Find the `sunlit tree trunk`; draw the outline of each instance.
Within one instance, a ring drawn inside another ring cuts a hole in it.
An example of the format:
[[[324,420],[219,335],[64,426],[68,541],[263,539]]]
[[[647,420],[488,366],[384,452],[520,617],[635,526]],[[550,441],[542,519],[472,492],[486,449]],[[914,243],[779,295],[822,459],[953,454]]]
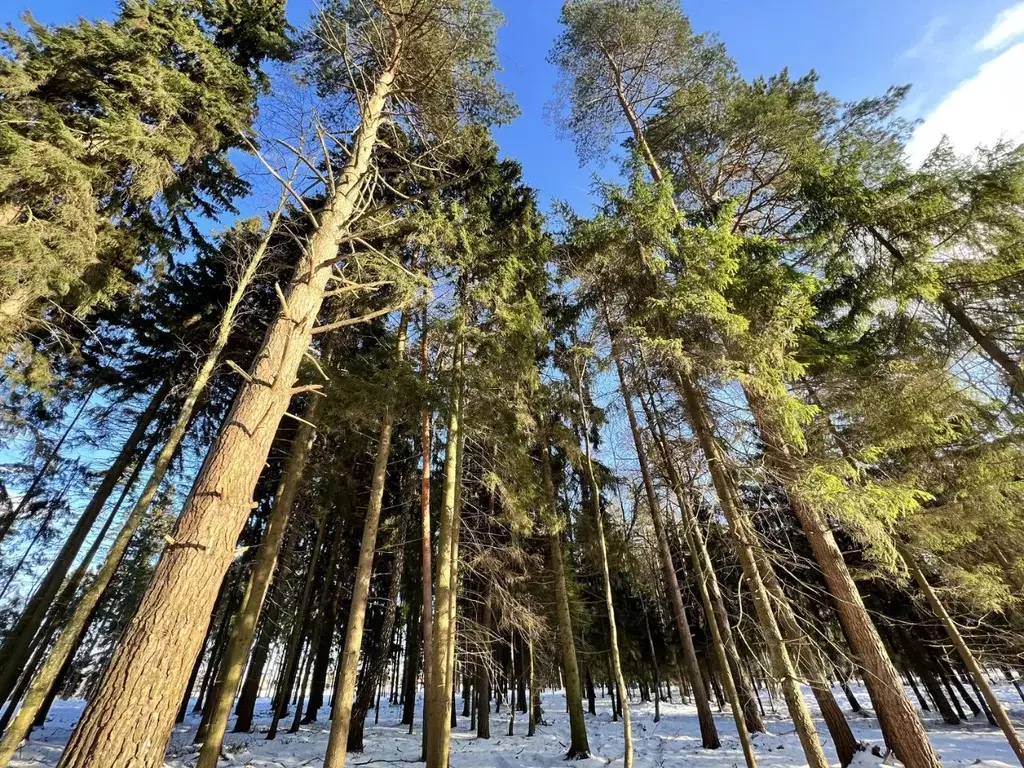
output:
[[[300,363],[306,355],[337,257],[337,244],[351,221],[363,195],[379,130],[386,120],[385,108],[391,95],[401,51],[400,41],[394,41],[391,61],[380,68],[371,90],[361,101],[361,123],[351,139],[348,159],[335,189],[324,204],[301,261],[284,296],[281,312],[270,324],[252,370],[241,385],[230,414],[198,476],[174,532],[175,543],[164,552],[153,579],[62,756],[59,768],[86,768],[101,764],[106,768],[158,768],[162,764],[176,708],[202,639],[217,587],[234,557],[237,539],[251,511],[252,494],[265,463],[279,423],[293,398]],[[159,687],[161,697],[151,695]]]

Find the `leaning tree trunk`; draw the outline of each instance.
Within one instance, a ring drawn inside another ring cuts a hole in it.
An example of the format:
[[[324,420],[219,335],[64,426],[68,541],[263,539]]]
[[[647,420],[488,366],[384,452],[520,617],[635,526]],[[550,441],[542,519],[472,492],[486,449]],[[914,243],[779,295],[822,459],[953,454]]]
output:
[[[224,310],[218,326],[216,337],[183,401],[167,439],[158,455],[147,483],[107,554],[99,573],[77,604],[43,666],[30,687],[22,708],[0,742],[0,758],[13,751],[28,732],[35,717],[69,656],[75,649],[94,609],[106,590],[135,532],[144,519],[191,424],[200,397],[206,389],[228,341],[237,311],[263,260],[272,234],[283,212],[285,200],[283,196],[264,239],[249,258]],[[200,621],[194,605],[184,604],[179,612],[156,614],[174,628],[190,617],[201,627],[196,649],[181,668],[181,685],[172,693],[167,691],[157,707],[152,706],[152,692],[145,687],[134,692],[149,702],[148,708],[123,710],[116,691],[110,691],[107,704],[126,718],[120,722],[96,720],[93,713],[104,706],[101,700],[102,687],[90,701],[60,761],[62,768],[100,763],[112,767],[120,760],[124,765],[140,766],[139,755],[114,749],[110,741],[82,750],[75,738],[95,727],[95,734],[120,730],[124,743],[133,743],[142,737],[130,724],[132,718],[157,709],[166,715],[166,728],[146,734],[147,738],[157,732],[166,733],[159,756],[154,756],[154,768],[162,761],[167,739],[196,654],[205,637],[209,613]],[[212,608],[232,557],[215,577],[209,604]],[[137,617],[127,628],[122,643],[127,655],[134,648],[128,640],[140,625]],[[160,568],[168,559],[165,551],[147,593],[159,582]],[[163,649],[160,658],[165,664],[170,655],[158,637],[153,640]],[[114,685],[120,690],[129,684],[123,679]],[[141,679],[151,671],[135,668]],[[110,678],[113,660],[104,678]],[[145,742],[149,747],[161,738]],[[121,690],[124,697],[129,698],[128,690]],[[179,546],[176,541],[169,550]]]
[[[222,666],[222,673],[214,692],[214,704],[196,768],[216,768],[234,699],[237,692],[258,619],[271,583],[302,476],[314,438],[312,421],[315,417],[320,399],[314,396],[310,398],[292,441],[277,490],[273,508],[268,519],[264,539],[256,554],[249,582],[240,611],[235,618]]]
[[[448,768],[450,749],[450,720],[449,711],[452,686],[447,677],[451,624],[453,573],[457,568],[457,563],[453,562],[452,553],[456,535],[455,516],[459,480],[457,476],[456,461],[461,429],[461,390],[462,346],[460,341],[455,341],[452,396],[447,430],[448,435],[444,468],[443,497],[440,516],[437,549],[436,586],[429,674],[430,686],[425,692],[426,768]]]
[[[959,630],[913,555],[905,546],[897,544],[897,548],[914,579],[925,596],[933,612],[941,621],[950,640],[956,648],[961,660],[970,673],[975,685],[981,692],[991,712],[1019,761],[1024,767],[1024,744],[1021,739],[1001,702],[996,696],[977,659],[967,644]]]
[[[565,687],[570,726],[570,744],[566,755],[566,759],[583,759],[589,757],[590,750],[583,708],[580,676],[574,641],[571,616],[561,543],[559,533],[561,526],[557,512],[557,500],[550,458],[550,447],[546,440],[540,449],[542,475],[546,494],[545,505],[549,563],[554,583],[554,598],[557,628],[563,669],[565,674]]]
[[[369,503],[366,514],[351,600],[351,605],[346,624],[346,634],[336,682],[336,703],[323,768],[344,768],[352,716],[357,674],[363,639],[364,622],[375,553],[390,451],[394,416],[388,407],[381,421],[377,453],[373,471]],[[404,313],[399,324],[396,356],[398,364],[402,363],[405,353],[406,319]]]
[[[707,698],[685,609],[670,546],[660,502],[655,489],[639,425],[636,417],[631,389],[628,385],[616,343],[613,339],[612,352],[645,490],[649,511],[654,527],[663,574],[665,590],[672,608],[683,657],[683,665],[690,683],[695,692],[694,698],[702,739],[702,746],[706,749],[718,749],[721,745],[710,704]],[[714,620],[713,614],[708,613],[709,622]],[[609,325],[609,333],[613,332]]]
[[[162,764],[177,704],[202,641],[206,619],[214,601],[218,585],[234,557],[237,539],[251,510],[252,495],[280,422],[294,394],[299,366],[309,346],[337,256],[337,245],[355,213],[363,195],[379,130],[386,120],[385,109],[392,91],[400,52],[395,51],[391,62],[378,73],[372,92],[362,101],[362,122],[352,138],[349,156],[337,186],[327,200],[282,304],[282,312],[271,322],[253,368],[240,387],[229,417],[197,478],[173,535],[175,543],[166,549],[133,620],[121,640],[95,694],[83,714],[59,763],[60,768],[81,768],[101,764],[108,768],[157,768]],[[161,697],[151,695],[159,688]]]
[[[940,764],[921,722],[905,695],[896,670],[869,615],[833,534],[822,515],[802,498],[798,488],[799,472],[767,400],[749,387],[743,387],[766,448],[767,454],[789,496],[791,507],[800,523],[832,597],[839,618],[859,666],[887,742],[907,768],[937,768]]]
[[[42,581],[32,596],[0,649],[0,702],[8,698],[29,654],[33,639],[37,634],[66,577],[107,501],[126,470],[172,386],[170,375],[155,392],[114,461],[109,468]]]
[[[754,553],[755,535],[751,522],[738,503],[738,495],[721,449],[714,435],[703,397],[698,387],[686,373],[677,371],[676,375],[690,423],[704,453],[715,490],[728,523],[738,558],[749,585],[775,675],[779,682],[805,755],[811,768],[827,768],[828,764],[807,705],[803,698],[797,674],[775,615]]]
[[[847,719],[835,699],[809,638],[799,624],[789,599],[785,594],[782,585],[763,550],[758,547],[757,554],[766,586],[774,601],[777,618],[787,642],[795,649],[808,678],[808,685],[814,696],[834,742],[835,748],[843,768],[852,762],[856,753],[863,748],[854,735]]]
[[[603,581],[605,605],[608,618],[612,673],[620,693],[620,703],[623,721],[624,751],[623,768],[633,768],[633,750],[630,709],[628,703],[621,698],[627,689],[622,669],[619,651],[614,606],[600,498],[600,492],[593,469],[590,444],[590,425],[583,394],[582,377],[577,374],[576,381],[577,394],[584,444],[584,467],[590,489],[598,547],[599,561]]]
[[[720,643],[727,663],[728,673],[741,705],[732,704],[734,712],[743,711],[744,730],[737,723],[738,733],[746,749],[743,731],[752,732],[765,732],[765,727],[754,691],[743,671],[725,604],[706,542],[690,500],[690,495],[682,480],[671,454],[669,441],[661,417],[654,404],[653,400],[649,406],[645,398],[640,398],[645,414],[655,430],[655,443],[659,448],[669,481],[673,488],[681,514],[685,540],[689,549],[714,643]],[[753,758],[752,745],[748,757]]]

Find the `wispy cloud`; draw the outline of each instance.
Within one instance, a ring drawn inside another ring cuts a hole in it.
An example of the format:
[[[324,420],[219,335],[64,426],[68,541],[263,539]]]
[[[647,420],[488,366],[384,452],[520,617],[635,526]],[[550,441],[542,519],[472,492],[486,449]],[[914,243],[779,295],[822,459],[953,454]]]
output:
[[[919,59],[927,57],[933,50],[937,41],[939,34],[948,23],[948,19],[943,16],[932,18],[921,37],[914,45],[903,53],[903,58],[914,59]]]
[[[976,74],[960,83],[923,121],[916,131],[907,149],[909,159],[916,165],[923,161],[945,136],[959,152],[970,152],[981,146],[991,145],[1001,140],[1024,141],[1024,100],[1019,98],[1021,77],[1024,72],[1024,41],[999,54],[982,65]]]
[[[986,34],[976,45],[976,50],[983,51],[994,51],[1000,49],[1024,35],[1024,1],[1005,10],[998,16],[992,26]]]

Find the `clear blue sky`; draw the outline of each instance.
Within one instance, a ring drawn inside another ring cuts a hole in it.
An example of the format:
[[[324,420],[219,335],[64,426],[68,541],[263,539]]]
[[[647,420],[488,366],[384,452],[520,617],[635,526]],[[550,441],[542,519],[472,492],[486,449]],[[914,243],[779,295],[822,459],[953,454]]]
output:
[[[683,4],[696,30],[717,33],[746,76],[770,74],[786,66],[796,75],[813,68],[820,73],[823,86],[845,100],[878,94],[891,84],[913,83],[915,87],[907,106],[908,117],[926,117],[963,84],[970,83],[1000,51],[977,46],[1001,13],[1014,6],[1014,0],[696,0]],[[527,181],[539,189],[545,204],[556,197],[583,209],[587,208],[588,192],[594,173],[612,174],[615,168],[580,169],[570,143],[558,140],[544,116],[556,74],[544,59],[558,30],[559,0],[496,0],[508,19],[499,40],[504,83],[514,92],[523,112],[516,123],[496,131],[503,153],[522,161]],[[62,23],[80,15],[88,18],[109,17],[115,10],[115,0],[1,0],[5,22],[28,8],[41,22]],[[1020,107],[1010,106],[996,116],[972,115],[975,124],[1007,123],[1002,132],[1024,128]],[[1017,85],[1015,93],[1003,95],[1004,102],[1021,102],[1024,56],[1003,62]],[[976,142],[973,125],[948,128],[949,114],[966,111],[957,102],[946,105],[946,118],[931,132],[962,131],[966,142]],[[307,19],[310,0],[291,0],[289,15],[297,26]],[[1017,7],[1024,23],[1024,4]]]

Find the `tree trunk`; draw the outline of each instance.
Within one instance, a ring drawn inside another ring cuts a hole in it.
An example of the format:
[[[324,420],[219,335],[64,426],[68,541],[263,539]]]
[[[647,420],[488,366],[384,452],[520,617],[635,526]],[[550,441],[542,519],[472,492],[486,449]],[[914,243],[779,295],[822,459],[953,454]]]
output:
[[[48,571],[0,648],[0,702],[7,699],[30,651],[32,643],[90,531],[117,484],[130,464],[147,431],[171,389],[172,382],[170,376],[159,387],[140,416],[133,430],[103,478]]]
[[[312,592],[316,579],[316,571],[323,544],[325,525],[324,513],[320,513],[316,521],[316,535],[311,552],[304,581],[304,587],[293,620],[293,626],[284,658],[272,720],[267,735],[267,740],[273,740],[276,736],[280,720],[287,711],[292,684],[297,673],[306,627],[306,618],[308,613]]]
[[[208,729],[196,768],[216,768],[231,710],[250,648],[258,619],[270,586],[315,434],[311,425],[319,406],[320,398],[311,396],[293,438],[277,489],[273,508],[269,516],[263,542],[257,551],[243,603],[234,623],[223,665],[223,672],[215,693],[215,700]]]
[[[447,674],[451,629],[451,609],[454,599],[452,590],[457,563],[453,561],[452,554],[457,533],[455,525],[455,511],[460,479],[457,475],[456,460],[461,428],[461,399],[462,343],[457,339],[454,352],[453,381],[444,472],[443,497],[439,522],[437,550],[436,585],[430,661],[429,686],[425,692],[426,768],[448,768],[450,748],[450,699],[452,686]]]
[[[365,672],[355,704],[349,710],[351,725],[346,735],[348,751],[363,752],[364,725],[374,693],[378,688],[390,655],[393,637],[395,632],[398,601],[404,574],[405,553],[404,544],[407,527],[407,519],[404,515],[402,521],[391,538],[390,545],[396,550],[392,563],[389,589],[383,622],[379,634],[380,644],[371,660],[367,658]],[[339,696],[344,695],[344,687],[339,692]],[[338,717],[336,713],[333,723],[337,723]],[[349,628],[353,624],[350,617]]]
[[[738,496],[728,469],[724,462],[722,450],[714,436],[702,394],[687,374],[676,372],[677,378],[691,426],[704,452],[713,484],[728,522],[738,557],[749,585],[772,664],[772,668],[782,687],[788,708],[810,768],[827,768],[828,763],[805,701],[802,695],[794,667],[775,616],[754,554],[755,534],[750,521],[738,502]]]
[[[432,642],[433,619],[432,610],[433,601],[432,578],[432,530],[430,508],[431,467],[432,457],[432,411],[422,410],[420,427],[421,475],[420,510],[422,603],[421,608],[424,701],[422,715],[423,721],[422,760],[426,762],[427,736],[428,732],[427,719],[428,715],[427,692],[431,690]],[[421,316],[421,335],[420,354],[421,374],[424,387],[429,383],[429,346],[428,307],[424,305]]]
[[[344,647],[339,663],[338,677],[335,684],[337,698],[323,768],[344,768],[356,686],[356,674],[362,647],[365,614],[372,572],[392,438],[393,414],[388,409],[381,420],[376,459],[374,465],[369,503],[364,520],[363,532],[352,594],[351,605],[347,620]],[[399,323],[396,359],[400,365],[405,355],[406,331],[406,318],[404,313]]]
[[[401,724],[410,726],[409,733],[412,733],[412,727],[414,722],[420,650],[421,645],[418,641],[422,636],[419,630],[418,622],[423,620],[423,606],[415,606],[414,599],[414,608],[410,610],[406,635],[406,648],[403,681],[402,703],[403,709]]]
[[[480,611],[481,617],[479,622],[481,627],[482,637],[476,665],[476,675],[475,686],[477,698],[476,708],[477,712],[476,735],[478,739],[490,739],[490,703],[492,689],[489,666],[493,660],[491,648],[492,616],[489,591],[485,585],[485,593],[481,599]]]
[[[251,374],[242,382],[229,416],[193,486],[174,533],[175,544],[166,549],[136,613],[107,668],[99,688],[82,715],[59,764],[60,768],[82,768],[102,764],[106,768],[160,768],[167,745],[176,707],[201,641],[218,586],[234,557],[237,539],[251,510],[253,490],[262,471],[279,424],[291,401],[300,363],[307,351],[337,256],[337,245],[365,192],[364,184],[395,78],[400,48],[396,43],[391,62],[378,73],[372,90],[362,102],[362,122],[352,138],[350,154],[333,194],[328,198],[283,302],[282,311],[269,326]],[[157,688],[163,694],[157,699],[151,695]]]
[[[540,448],[541,469],[546,496],[546,514],[545,527],[547,531],[549,565],[554,583],[554,598],[556,618],[562,665],[565,675],[565,687],[570,726],[570,744],[566,755],[566,759],[584,759],[591,756],[583,709],[579,670],[575,647],[562,550],[559,534],[561,526],[557,510],[557,500],[550,457],[550,446],[546,440]],[[590,709],[593,715],[593,699],[591,695]]]
[[[838,757],[844,768],[852,762],[856,753],[864,749],[854,735],[848,721],[836,701],[810,639],[800,626],[790,603],[775,572],[763,551],[758,550],[759,562],[767,589],[774,600],[777,618],[786,640],[795,650],[808,679],[808,685],[813,694],[832,737]]]
[[[691,554],[697,584],[703,603],[715,658],[723,678],[747,764],[751,768],[757,763],[749,732],[764,732],[765,728],[754,693],[742,671],[728,616],[704,537],[692,508],[689,495],[684,487],[673,460],[664,426],[653,404],[649,408],[641,397],[648,419],[656,429],[655,442],[661,449],[661,454],[683,518],[684,537]]]
[[[940,764],[920,720],[905,696],[896,671],[869,615],[832,532],[818,510],[803,500],[798,490],[799,474],[789,449],[765,399],[748,387],[743,387],[770,460],[778,473],[790,499],[792,509],[800,523],[830,592],[839,618],[859,666],[887,742],[907,768],[938,768]]]
[[[528,659],[527,666],[529,698],[528,706],[528,729],[527,736],[531,737],[535,735],[537,722],[537,712],[540,700],[539,693],[534,686],[536,682],[535,678],[533,644],[532,639],[530,639],[527,644]],[[536,707],[534,702],[537,702]]]
[[[956,648],[962,661],[969,671],[976,686],[982,693],[989,709],[1021,764],[1024,766],[1024,745],[1005,709],[995,694],[974,654],[967,645],[955,623],[946,610],[944,605],[928,581],[915,558],[906,548],[899,544],[898,549],[919,587],[924,594],[932,611],[941,621],[950,640]]]
[[[683,665],[695,693],[694,700],[697,710],[702,739],[702,746],[706,749],[718,749],[721,745],[709,701],[703,694],[704,688],[682,596],[672,555],[660,502],[655,489],[633,403],[633,398],[616,344],[613,339],[612,352],[645,490],[649,510],[655,530],[663,574],[664,585],[673,613],[682,651]],[[709,619],[713,621],[713,614],[708,613]],[[609,324],[609,333],[614,335]]]
[[[248,261],[221,317],[216,337],[183,401],[167,439],[158,455],[147,483],[107,554],[101,569],[74,609],[45,663],[30,687],[23,707],[0,742],[0,759],[14,750],[25,735],[70,654],[75,650],[92,613],[113,577],[134,534],[146,515],[191,424],[200,397],[205,390],[227,344],[237,310],[256,274],[284,206],[283,197],[267,235]],[[135,753],[120,753],[110,741],[87,748],[75,739],[81,734],[119,733],[123,743],[138,743],[147,727],[130,727],[129,723],[143,711],[148,717],[157,710],[164,716],[160,731],[168,736],[146,741],[148,748],[157,742],[163,744],[159,755],[152,755],[152,767],[156,768],[162,760],[179,701],[195,657],[195,650],[183,665],[176,659],[182,682],[171,693],[166,691],[158,706],[154,706],[149,687],[135,691],[141,702],[138,708],[122,708],[125,699],[130,698],[126,691],[127,681],[119,680],[104,702],[102,685],[87,706],[59,763],[62,768],[81,768],[94,762],[114,768],[118,760],[131,762],[132,768],[142,765]],[[202,644],[209,618],[208,612],[200,621],[194,605],[186,602],[179,611],[159,614],[171,629],[186,621],[194,623],[197,630],[196,651]],[[233,556],[237,532],[225,567],[213,576],[217,581],[202,586],[211,593],[208,603],[211,610]],[[139,627],[138,615],[125,631],[121,644],[131,656],[129,639]],[[158,565],[147,595],[159,580],[160,567],[167,561],[169,552],[179,546],[177,540],[165,552]],[[171,655],[160,638],[154,638],[155,645],[160,647],[159,659],[166,664]],[[112,707],[106,714],[120,713],[121,721],[106,719],[93,714],[107,706]],[[148,678],[152,670],[135,667],[139,679]],[[104,676],[111,679],[113,659]]]
[[[583,394],[582,377],[576,374],[576,382],[577,396],[584,443],[584,467],[591,492],[600,567],[603,581],[605,607],[607,612],[612,670],[618,689],[623,722],[624,754],[623,762],[624,768],[633,768],[633,750],[630,709],[628,703],[622,700],[622,692],[626,690],[626,683],[623,675],[618,645],[617,631],[603,519],[600,500],[600,490],[593,471],[590,444],[590,425]],[[579,690],[578,680],[575,690]]]

